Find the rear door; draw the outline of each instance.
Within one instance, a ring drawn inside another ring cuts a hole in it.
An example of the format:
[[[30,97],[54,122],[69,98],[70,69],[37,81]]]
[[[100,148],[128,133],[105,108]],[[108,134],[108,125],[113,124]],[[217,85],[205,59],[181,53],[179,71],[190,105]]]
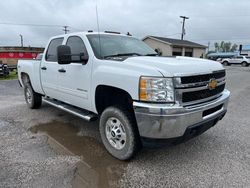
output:
[[[60,100],[75,106],[87,109],[89,109],[90,105],[89,97],[90,93],[91,71],[91,62],[89,59],[88,62],[83,64],[83,62],[77,63],[73,63],[66,65],[59,65],[59,70],[63,70],[64,71],[58,73],[58,87],[61,94],[60,95]],[[84,53],[84,56],[88,57],[88,53],[86,47],[85,48],[85,43],[83,38],[79,36],[71,36],[66,40],[66,45],[70,46],[71,48],[71,53],[73,54],[77,54]],[[72,59],[79,60],[79,57],[76,56],[72,56]]]
[[[60,93],[57,86],[58,82],[58,67],[59,65],[57,61],[57,47],[63,43],[64,38],[63,37],[57,38],[51,40],[46,52],[45,57],[44,56],[41,65],[41,79],[42,85],[45,95],[46,95],[52,98],[58,99],[58,97],[60,94]]]
[[[242,56],[238,56],[237,58],[236,56],[234,63],[237,64],[241,64],[241,63],[243,59],[243,57]]]

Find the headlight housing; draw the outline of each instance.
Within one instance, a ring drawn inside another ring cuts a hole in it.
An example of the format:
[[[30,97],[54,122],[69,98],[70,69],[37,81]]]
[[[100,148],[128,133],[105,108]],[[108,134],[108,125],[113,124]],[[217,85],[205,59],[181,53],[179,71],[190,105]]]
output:
[[[141,101],[154,102],[174,102],[174,92],[173,79],[171,78],[166,78],[148,77],[141,77],[140,79],[139,98]]]

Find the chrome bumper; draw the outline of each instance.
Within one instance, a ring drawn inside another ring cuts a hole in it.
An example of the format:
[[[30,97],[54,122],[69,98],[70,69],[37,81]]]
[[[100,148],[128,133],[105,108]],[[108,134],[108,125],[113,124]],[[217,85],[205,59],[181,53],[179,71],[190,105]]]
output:
[[[139,131],[141,137],[160,139],[174,138],[183,136],[187,128],[193,125],[197,124],[201,124],[204,122],[218,118],[218,115],[226,112],[228,104],[230,93],[228,90],[224,90],[221,96],[215,100],[210,102],[192,106],[184,107],[180,106],[176,104],[155,104],[136,102],[133,103],[136,118]],[[221,104],[222,106],[220,109],[216,111],[204,116],[204,111],[220,106]]]

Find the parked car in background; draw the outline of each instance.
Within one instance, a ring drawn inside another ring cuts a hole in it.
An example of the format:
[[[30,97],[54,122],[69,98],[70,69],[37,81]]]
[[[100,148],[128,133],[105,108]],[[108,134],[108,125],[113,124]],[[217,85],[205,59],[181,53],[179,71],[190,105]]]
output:
[[[236,57],[222,59],[221,62],[223,65],[228,66],[232,64],[239,64],[245,67],[249,66],[250,62],[250,59],[246,58],[248,57],[242,56],[234,56]]]
[[[0,76],[8,76],[9,74],[9,69],[7,64],[4,64],[0,62]]]

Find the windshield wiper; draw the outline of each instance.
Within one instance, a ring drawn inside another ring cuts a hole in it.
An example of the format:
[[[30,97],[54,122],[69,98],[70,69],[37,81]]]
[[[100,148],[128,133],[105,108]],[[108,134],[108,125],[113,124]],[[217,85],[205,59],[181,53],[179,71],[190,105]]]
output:
[[[132,55],[143,56],[141,54],[135,53],[120,53],[122,54],[117,54],[104,56],[104,58],[116,57],[125,56],[134,56]]]
[[[151,54],[147,54],[144,56],[158,56],[158,54],[157,53],[153,53]]]

